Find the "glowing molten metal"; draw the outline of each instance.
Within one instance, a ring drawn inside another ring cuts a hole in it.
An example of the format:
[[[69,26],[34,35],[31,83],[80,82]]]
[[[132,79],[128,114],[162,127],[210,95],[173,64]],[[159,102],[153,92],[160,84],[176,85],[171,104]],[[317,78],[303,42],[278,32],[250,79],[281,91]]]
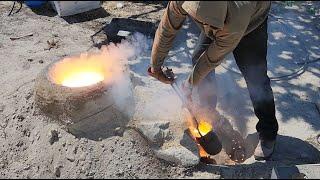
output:
[[[117,77],[116,73],[120,70],[114,70],[119,66],[115,64],[114,58],[109,54],[102,50],[100,53],[82,54],[76,57],[68,57],[56,63],[51,69],[49,75],[52,80],[57,84],[68,87],[76,88],[77,87],[84,87],[93,85],[101,82],[106,83],[110,82],[113,78],[113,80]]]
[[[104,78],[103,75],[96,72],[77,72],[79,73],[72,74],[67,77],[62,81],[62,85],[64,86],[71,87],[80,87],[92,85],[97,83],[103,81]]]
[[[191,118],[188,118],[188,126],[192,136],[196,142],[196,138],[200,138],[201,137],[199,133],[200,132],[202,136],[206,135],[208,133],[213,130],[213,128],[211,124],[203,120],[199,122],[199,126],[197,129],[195,122],[193,122]],[[206,157],[210,155],[203,149],[203,148],[199,143],[198,145],[200,156],[201,157]],[[199,128],[199,132],[198,129],[198,128]]]

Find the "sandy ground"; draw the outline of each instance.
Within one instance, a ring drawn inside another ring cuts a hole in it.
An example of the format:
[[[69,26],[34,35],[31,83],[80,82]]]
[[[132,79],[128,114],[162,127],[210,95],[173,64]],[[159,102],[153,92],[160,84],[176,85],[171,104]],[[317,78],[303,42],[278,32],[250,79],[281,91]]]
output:
[[[34,112],[33,88],[35,78],[44,67],[53,61],[63,57],[78,54],[92,48],[90,36],[100,29],[103,25],[115,17],[126,17],[158,23],[163,11],[164,4],[156,2],[150,3],[137,3],[125,2],[125,7],[119,10],[115,8],[115,2],[103,2],[104,11],[99,11],[99,17],[92,18],[92,14],[61,19],[53,10],[34,12],[24,5],[20,12],[11,16],[7,16],[13,3],[1,1],[0,6],[0,58],[1,62],[0,71],[0,174],[0,178],[159,178],[184,178],[188,177],[217,178],[221,177],[226,178],[268,178],[273,166],[284,164],[320,163],[318,157],[320,147],[315,141],[315,137],[320,131],[320,115],[314,103],[319,102],[320,96],[320,62],[310,64],[302,75],[283,81],[273,81],[272,85],[275,96],[278,120],[280,125],[277,153],[272,162],[255,162],[251,157],[243,165],[231,166],[209,166],[202,164],[192,168],[185,168],[171,165],[157,159],[153,154],[145,141],[138,133],[130,130],[126,131],[122,137],[116,136],[98,141],[89,140],[85,138],[79,139],[68,133],[56,124],[48,122],[47,118]],[[304,61],[308,54],[312,60],[320,57],[319,16],[313,18],[304,8],[306,5],[302,4],[285,9],[282,5],[273,5],[272,12],[279,19],[269,18],[269,38],[268,63],[270,76],[280,76],[292,72],[300,67],[292,63]],[[254,115],[243,77],[220,66],[217,70],[218,81],[221,90],[219,96],[221,102],[219,106],[224,115],[231,119],[235,126],[248,140],[255,131],[255,124],[257,120]],[[173,56],[167,63],[178,75],[185,76],[190,67],[190,55],[197,39],[197,32],[188,20],[182,31],[178,36],[175,47],[172,51]],[[148,57],[144,57],[130,64],[132,72],[139,84],[152,92],[155,86],[164,91],[170,88],[148,78],[144,71],[149,63]],[[59,132],[59,140],[51,145],[49,141],[52,129]],[[224,66],[238,71],[232,59],[228,57]],[[47,40],[53,40],[58,41],[58,46],[48,50]],[[9,37],[18,37],[31,33],[33,36],[11,41]],[[290,21],[280,18],[291,18],[299,21]]]

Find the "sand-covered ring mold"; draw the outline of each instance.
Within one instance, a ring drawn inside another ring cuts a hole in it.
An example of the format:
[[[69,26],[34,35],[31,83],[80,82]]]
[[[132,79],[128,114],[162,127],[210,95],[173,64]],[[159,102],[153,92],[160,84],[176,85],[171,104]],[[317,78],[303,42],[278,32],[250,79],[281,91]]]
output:
[[[112,90],[116,78],[111,77],[119,75],[110,68],[113,64],[98,56],[102,56],[97,54],[92,56],[84,55],[78,57],[66,58],[49,64],[37,77],[35,85],[35,101],[37,109],[42,113],[67,128],[68,131],[78,137],[86,137],[92,139],[106,138],[110,136],[114,135],[114,128],[123,127],[128,123],[129,119],[126,114],[121,111],[115,103],[115,99]],[[131,100],[128,104],[132,103]]]

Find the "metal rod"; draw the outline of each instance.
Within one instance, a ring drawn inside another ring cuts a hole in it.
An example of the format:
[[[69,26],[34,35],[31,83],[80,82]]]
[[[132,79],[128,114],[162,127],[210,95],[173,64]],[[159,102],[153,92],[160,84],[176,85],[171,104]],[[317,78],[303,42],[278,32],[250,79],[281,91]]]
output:
[[[190,113],[192,117],[192,120],[196,122],[197,129],[200,136],[203,137],[203,136],[200,132],[199,127],[199,123],[195,117],[191,107],[189,107],[184,97],[183,96],[182,94],[181,96],[181,92],[175,80],[174,79],[172,84],[170,84],[171,86],[179,97],[184,105],[188,110]],[[168,68],[167,69],[168,71]]]

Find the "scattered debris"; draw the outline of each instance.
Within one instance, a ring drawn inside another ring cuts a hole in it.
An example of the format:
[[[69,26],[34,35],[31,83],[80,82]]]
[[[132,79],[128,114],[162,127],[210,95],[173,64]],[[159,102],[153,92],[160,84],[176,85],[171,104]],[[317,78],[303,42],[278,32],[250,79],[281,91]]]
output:
[[[50,49],[54,48],[56,49],[60,47],[59,42],[58,40],[53,39],[51,40],[47,40],[47,43],[48,47],[43,50],[52,50]]]
[[[21,122],[26,118],[22,115],[19,115],[15,118],[17,118],[19,122]]]
[[[56,142],[59,141],[59,132],[56,130],[52,130],[50,136],[49,142],[50,144],[51,145]]]
[[[20,39],[33,36],[33,33],[28,34],[23,36],[17,37],[10,37],[10,40],[13,40],[11,41]]]
[[[0,104],[0,113],[4,111],[5,107],[5,105],[4,104]]]
[[[75,160],[75,158],[73,152],[68,151],[66,156],[67,160],[71,161],[69,162],[74,162]]]
[[[60,165],[58,166],[56,166],[54,172],[54,173],[56,177],[60,177],[61,175],[61,170],[59,170],[63,167]]]
[[[120,127],[118,127],[114,129],[114,134],[117,136],[122,136],[124,132],[124,128]]]
[[[116,6],[117,9],[120,9],[124,7],[124,3],[121,1],[117,3]]]

